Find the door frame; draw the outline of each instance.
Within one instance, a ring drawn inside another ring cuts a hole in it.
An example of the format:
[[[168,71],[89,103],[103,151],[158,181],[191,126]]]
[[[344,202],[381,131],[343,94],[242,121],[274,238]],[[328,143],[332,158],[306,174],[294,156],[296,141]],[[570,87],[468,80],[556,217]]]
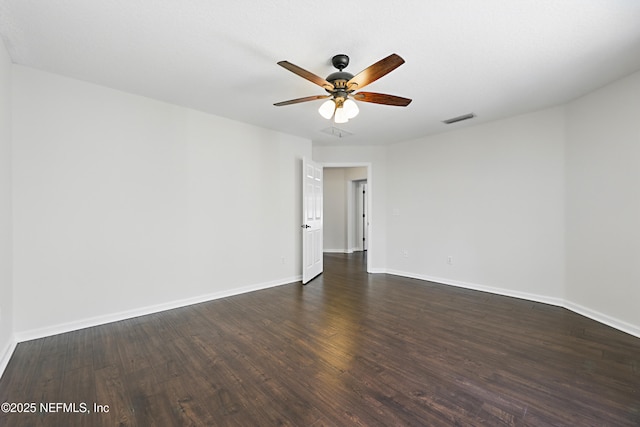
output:
[[[374,186],[372,168],[372,162],[324,162],[318,162],[321,166],[329,168],[354,168],[365,167],[367,170],[367,218],[369,223],[367,229],[366,241],[367,241],[367,273],[373,273],[370,260],[372,260],[376,249],[372,237],[375,226],[373,206],[374,190]],[[351,205],[351,209],[354,209],[353,204],[353,194],[347,194],[347,210],[349,210],[349,205]],[[347,189],[347,193],[352,193],[352,185],[349,185]]]
[[[367,245],[368,243],[366,231],[368,227],[369,217],[368,206],[362,202],[364,196],[365,203],[369,196],[368,182],[366,179],[349,181],[352,193],[349,197],[351,198],[350,204],[353,204],[347,226],[350,242],[349,247],[351,251],[356,251],[356,249],[363,251],[367,251]],[[363,205],[361,210],[359,207]],[[365,240],[361,240],[364,236]]]

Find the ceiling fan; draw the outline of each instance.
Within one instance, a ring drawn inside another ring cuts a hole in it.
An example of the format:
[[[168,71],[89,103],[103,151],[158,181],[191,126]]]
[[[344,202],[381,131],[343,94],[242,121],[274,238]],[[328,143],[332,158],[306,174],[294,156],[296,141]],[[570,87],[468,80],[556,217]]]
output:
[[[349,57],[343,53],[332,57],[332,65],[339,70],[331,74],[325,79],[299,67],[287,61],[281,61],[277,64],[325,89],[328,94],[311,96],[275,103],[274,106],[282,106],[323,99],[329,99],[319,107],[319,113],[326,119],[334,118],[335,123],[345,123],[351,118],[355,117],[359,111],[356,101],[396,106],[407,106],[413,100],[406,98],[387,94],[371,92],[356,92],[394,70],[405,62],[398,54],[392,54],[370,66],[354,76],[343,69],[349,65]]]

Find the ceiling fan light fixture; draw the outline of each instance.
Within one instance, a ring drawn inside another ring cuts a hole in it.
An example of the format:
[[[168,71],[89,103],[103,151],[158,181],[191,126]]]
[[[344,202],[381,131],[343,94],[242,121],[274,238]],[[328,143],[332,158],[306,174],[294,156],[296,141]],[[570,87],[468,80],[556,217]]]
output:
[[[329,99],[322,104],[318,110],[319,114],[326,119],[331,119],[336,109],[336,105],[333,99]]]
[[[359,109],[355,101],[354,101],[350,99],[346,99],[343,104],[343,108],[348,119],[351,119],[355,117],[359,114]]]
[[[348,122],[349,117],[348,117],[347,113],[343,107],[338,107],[340,108],[336,108],[334,119],[335,123],[344,123]]]

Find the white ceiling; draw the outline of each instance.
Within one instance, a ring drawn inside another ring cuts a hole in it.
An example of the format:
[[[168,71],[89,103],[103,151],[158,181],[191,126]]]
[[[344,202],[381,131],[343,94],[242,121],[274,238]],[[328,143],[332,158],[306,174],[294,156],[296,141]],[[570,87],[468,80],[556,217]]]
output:
[[[366,1],[234,0],[0,0],[0,31],[14,63],[21,64],[311,139],[318,144],[366,145],[392,143],[561,104],[640,69],[640,0],[464,0]],[[365,89],[414,99],[407,108],[360,103],[361,115],[338,127],[354,135],[339,139],[319,131],[333,125],[316,112],[322,101],[279,107],[272,106],[274,102],[324,93],[322,89],[275,64],[284,59],[323,77],[333,72],[330,57],[344,52],[352,59],[347,71],[354,74],[392,53],[398,53],[407,63]],[[440,121],[474,111],[478,118],[447,127]]]

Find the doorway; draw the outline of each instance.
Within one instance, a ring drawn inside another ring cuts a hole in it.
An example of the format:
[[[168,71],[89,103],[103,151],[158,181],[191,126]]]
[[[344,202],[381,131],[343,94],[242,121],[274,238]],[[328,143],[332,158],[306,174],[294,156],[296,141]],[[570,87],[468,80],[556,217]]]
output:
[[[324,168],[324,240],[323,253],[361,254],[365,260],[373,255],[373,247],[371,238],[373,226],[372,213],[372,193],[371,165],[367,163],[350,164],[323,164]],[[367,261],[367,272],[369,267]]]

